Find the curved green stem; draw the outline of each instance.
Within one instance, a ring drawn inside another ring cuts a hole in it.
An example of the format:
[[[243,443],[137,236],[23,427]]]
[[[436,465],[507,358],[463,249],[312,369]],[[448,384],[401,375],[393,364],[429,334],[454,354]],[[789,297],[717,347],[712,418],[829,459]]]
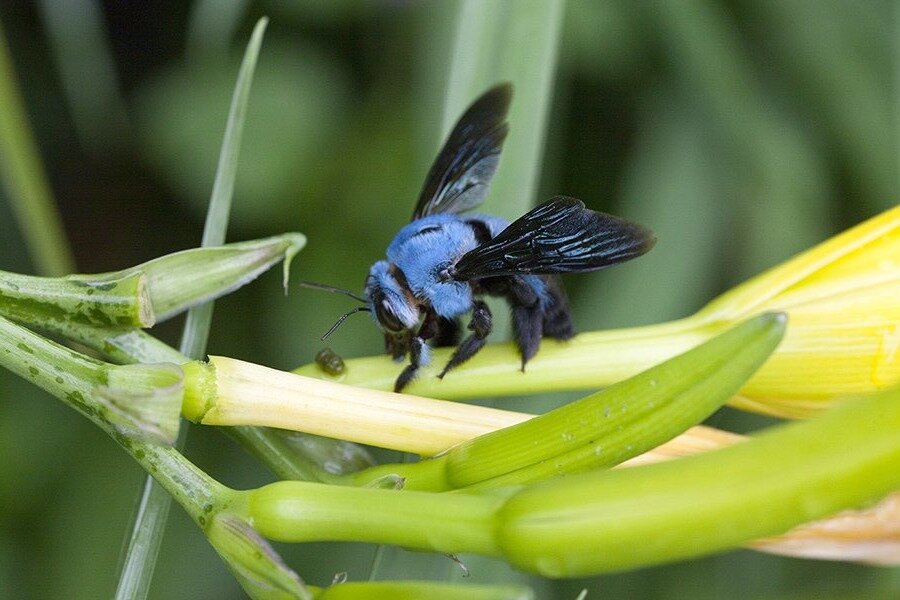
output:
[[[139,271],[124,273],[119,276],[102,278],[78,275],[55,278],[36,277],[0,271],[0,313],[16,321],[25,322],[40,328],[53,327],[55,323],[70,322],[107,327],[151,327],[156,321],[145,274]]]

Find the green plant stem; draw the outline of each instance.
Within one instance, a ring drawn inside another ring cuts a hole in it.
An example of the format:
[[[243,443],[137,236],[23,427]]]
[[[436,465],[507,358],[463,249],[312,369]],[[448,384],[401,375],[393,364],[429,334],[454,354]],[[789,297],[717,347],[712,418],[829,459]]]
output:
[[[227,513],[236,494],[211,478],[189,462],[177,450],[154,441],[161,438],[158,414],[166,410],[175,416],[175,426],[181,402],[180,370],[170,365],[135,365],[115,366],[87,357],[44,338],[0,316],[0,364],[46,390],[105,431],[152,475],[164,491],[166,502],[154,506],[151,501],[157,492],[150,490],[142,505],[149,522],[157,525],[173,498],[180,503],[205,533],[248,592],[258,598],[269,598],[272,588],[288,593],[288,597],[309,598],[296,574],[286,567],[250,524]],[[125,577],[118,593],[145,594],[150,572],[145,562],[125,560]],[[143,556],[154,549],[154,538],[142,534],[148,530],[142,527],[131,540],[137,551],[127,556]],[[165,401],[158,409],[154,393]],[[141,416],[155,420],[142,423]],[[172,443],[175,437],[173,432],[167,442]],[[174,412],[169,402],[175,398]]]
[[[101,326],[119,326],[150,327],[156,322],[145,275],[139,271],[123,274],[119,277],[102,279],[80,275],[55,278],[36,277],[0,271],[0,313],[14,320],[31,324],[40,327],[48,323],[68,321]]]
[[[0,182],[6,191],[14,213],[33,257],[37,271],[47,276],[59,276],[74,271],[74,262],[67,247],[66,238],[60,217],[55,209],[50,188],[43,170],[36,143],[30,130],[22,99],[17,87],[15,74],[3,31],[0,25]]]
[[[495,515],[506,499],[501,495],[439,495],[423,492],[401,492],[390,490],[336,486],[292,481],[282,481],[243,493],[246,513],[261,534],[271,539],[284,542],[338,540],[395,544],[410,548],[439,552],[471,551],[487,555],[499,556],[501,552],[495,541]]]
[[[108,424],[100,418],[100,406],[92,401],[93,389],[97,386],[107,385],[108,373],[106,364],[48,340],[0,316],[0,364],[15,373],[54,395],[68,399],[71,405],[76,408],[80,407],[87,417],[108,431]]]
[[[533,600],[535,596],[527,587],[515,585],[468,585],[427,582],[423,581],[380,581],[378,582],[358,583],[350,582],[338,584],[325,589],[313,588],[315,600],[369,600],[373,598],[447,600]]]
[[[164,320],[188,308],[228,293],[250,282],[279,261],[283,261],[283,279],[286,288],[291,260],[305,244],[305,237],[295,232],[263,239],[205,248],[196,248],[170,254],[118,272],[50,278],[30,276],[0,271],[0,313],[16,321],[49,331],[72,330],[83,324],[105,327],[150,327],[158,320]]]
[[[446,89],[442,132],[446,135],[469,103],[487,89],[501,81],[511,81],[516,92],[509,116],[510,130],[500,167],[492,184],[489,204],[491,212],[513,218],[520,216],[532,205],[540,173],[547,118],[551,101],[564,8],[564,0],[547,0],[542,2],[462,0],[458,14],[451,67]]]

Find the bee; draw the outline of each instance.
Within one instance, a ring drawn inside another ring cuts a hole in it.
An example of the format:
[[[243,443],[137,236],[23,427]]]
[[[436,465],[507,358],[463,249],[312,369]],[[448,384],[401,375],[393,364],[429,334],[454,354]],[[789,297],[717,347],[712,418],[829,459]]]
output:
[[[587,209],[582,201],[558,195],[511,222],[495,216],[463,213],[482,205],[499,162],[502,147],[508,132],[507,115],[512,95],[511,84],[501,84],[487,91],[470,106],[456,124],[429,171],[409,224],[401,229],[387,248],[386,259],[373,263],[365,282],[363,297],[334,287],[308,284],[312,287],[345,293],[364,303],[341,317],[322,339],[328,336],[353,312],[368,311],[383,331],[386,351],[399,362],[409,355],[410,361],[396,380],[394,391],[400,392],[430,360],[428,341],[437,346],[457,346],[438,378],[474,356],[484,346],[492,328],[492,314],[482,295],[503,297],[510,305],[514,338],[520,352],[522,370],[538,350],[542,336],[565,341],[574,335],[569,304],[557,273],[595,271],[640,256],[652,248],[656,239],[648,229],[620,218]],[[471,312],[467,336],[460,342],[460,318]]]

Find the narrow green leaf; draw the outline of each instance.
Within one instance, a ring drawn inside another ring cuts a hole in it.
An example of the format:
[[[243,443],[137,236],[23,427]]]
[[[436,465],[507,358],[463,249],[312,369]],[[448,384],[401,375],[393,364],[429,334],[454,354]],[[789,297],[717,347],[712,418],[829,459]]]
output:
[[[462,0],[459,10],[450,72],[444,104],[443,140],[468,105],[484,91],[502,81],[510,81],[515,89],[509,116],[510,129],[498,172],[491,186],[490,196],[486,205],[490,212],[513,218],[520,216],[532,205],[539,176],[556,65],[564,6],[563,0],[550,0],[542,2],[523,2],[515,0]]]
[[[230,108],[202,239],[201,246],[216,246],[224,244],[237,169],[240,145],[247,108],[250,89],[264,32],[268,22],[267,18],[261,18],[255,27],[241,65]],[[208,303],[191,309],[188,313],[180,349],[185,354],[193,358],[200,358],[204,353],[212,316],[212,304]]]
[[[0,182],[6,191],[26,242],[33,256],[36,268],[42,274],[57,277],[74,271],[74,263],[67,246],[66,238],[62,224],[53,202],[50,186],[45,175],[34,137],[28,126],[28,120],[20,93],[17,88],[16,80],[3,31],[0,26]]]

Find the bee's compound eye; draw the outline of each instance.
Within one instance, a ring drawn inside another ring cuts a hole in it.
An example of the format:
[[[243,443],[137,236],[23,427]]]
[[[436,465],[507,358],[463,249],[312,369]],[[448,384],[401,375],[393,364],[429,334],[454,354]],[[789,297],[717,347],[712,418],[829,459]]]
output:
[[[397,332],[402,331],[404,328],[395,314],[388,306],[387,301],[384,301],[375,305],[376,316],[380,324],[387,330]]]

